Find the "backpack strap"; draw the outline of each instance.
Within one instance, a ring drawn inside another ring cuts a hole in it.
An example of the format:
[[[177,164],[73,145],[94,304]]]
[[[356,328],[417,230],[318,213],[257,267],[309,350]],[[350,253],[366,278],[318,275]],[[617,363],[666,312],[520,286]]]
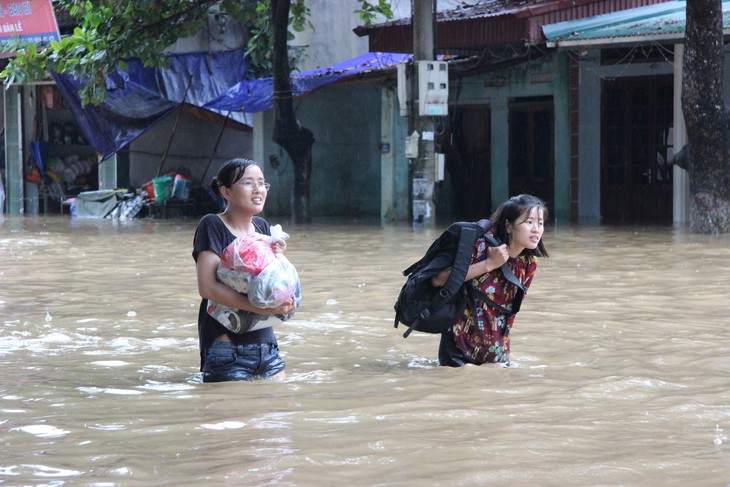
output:
[[[480,232],[481,230],[480,236],[486,235],[488,231],[492,229],[492,224],[490,220],[488,219],[482,219],[474,223],[478,228],[479,226]]]
[[[402,272],[403,276],[408,276],[415,271],[418,267],[422,265],[422,263],[426,260],[425,255],[424,257],[410,266],[404,270]]]
[[[498,304],[485,295],[481,290],[468,283],[467,289],[471,299],[473,318],[475,325],[478,321],[477,303],[479,300],[484,301],[487,305],[496,309],[506,316],[509,317],[514,316],[519,311],[524,293],[518,290],[512,305],[512,310],[506,308]],[[508,327],[504,326],[501,331],[501,336],[504,336],[508,331]]]
[[[454,297],[461,289],[465,281],[471,259],[474,243],[477,237],[477,229],[466,227],[461,227],[459,234],[459,239],[455,257],[451,269],[449,276],[445,284],[441,287],[429,306],[422,311],[419,316],[409,327],[403,335],[404,339],[413,331],[421,319],[427,320],[431,314],[436,312]]]
[[[509,309],[495,302],[491,299],[479,289],[470,284],[467,288],[474,302],[478,299],[487,303],[487,305],[496,309],[507,316],[511,316],[517,314],[520,310],[522,299],[524,295],[523,291],[518,290],[512,304],[512,309]]]
[[[468,291],[474,302],[478,299],[483,301],[488,305],[498,310],[502,313],[508,316],[514,315],[519,312],[524,295],[527,291],[519,280],[514,274],[506,261],[500,268],[506,280],[516,286],[517,290],[512,305],[512,310],[508,309],[503,306],[498,304],[485,295],[483,292],[469,283],[467,287]],[[483,236],[490,246],[495,247],[501,245],[500,241],[492,235],[485,232]]]
[[[506,279],[517,287],[523,294],[527,292],[523,285],[519,280],[514,274],[507,263],[506,261],[500,268],[502,272]],[[484,236],[488,244],[493,247],[497,247],[501,244],[498,239],[490,234],[486,233],[485,232]]]

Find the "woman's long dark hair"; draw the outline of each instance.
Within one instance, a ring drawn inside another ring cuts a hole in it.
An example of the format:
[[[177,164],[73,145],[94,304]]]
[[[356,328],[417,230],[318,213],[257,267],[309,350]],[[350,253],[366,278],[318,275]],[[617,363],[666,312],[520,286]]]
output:
[[[522,194],[513,197],[501,204],[494,212],[490,218],[492,225],[494,235],[503,243],[509,243],[506,227],[508,222],[514,226],[521,215],[536,207],[542,214],[544,221],[548,220],[548,210],[546,204],[540,199],[534,196],[526,194]],[[549,255],[541,238],[535,249],[524,249],[520,255],[533,255],[539,257],[548,257]]]

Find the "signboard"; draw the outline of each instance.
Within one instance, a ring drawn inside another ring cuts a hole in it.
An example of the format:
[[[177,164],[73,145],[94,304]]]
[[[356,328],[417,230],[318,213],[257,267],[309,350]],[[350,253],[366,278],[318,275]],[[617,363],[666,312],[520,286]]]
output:
[[[38,44],[49,44],[52,40],[60,41],[60,35],[52,5],[50,0],[0,0],[0,44],[6,44],[15,39],[20,39],[27,42]],[[12,56],[12,53],[3,53],[4,57]]]

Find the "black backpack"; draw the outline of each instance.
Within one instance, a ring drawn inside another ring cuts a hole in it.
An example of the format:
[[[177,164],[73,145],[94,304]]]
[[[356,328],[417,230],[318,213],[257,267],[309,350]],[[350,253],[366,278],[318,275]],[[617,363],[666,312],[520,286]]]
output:
[[[405,339],[413,330],[436,334],[445,332],[456,322],[466,307],[466,294],[470,294],[473,303],[481,300],[510,316],[518,312],[525,289],[505,262],[501,269],[507,279],[518,287],[518,292],[510,310],[495,303],[465,280],[474,247],[478,238],[484,236],[490,246],[496,247],[500,245],[499,241],[487,232],[491,229],[491,222],[485,218],[476,222],[456,222],[451,224],[431,245],[423,257],[402,272],[408,278],[401,290],[394,306],[395,312],[394,326],[403,323],[409,327],[403,335]],[[434,287],[431,283],[431,277],[450,267],[452,271],[443,287]]]

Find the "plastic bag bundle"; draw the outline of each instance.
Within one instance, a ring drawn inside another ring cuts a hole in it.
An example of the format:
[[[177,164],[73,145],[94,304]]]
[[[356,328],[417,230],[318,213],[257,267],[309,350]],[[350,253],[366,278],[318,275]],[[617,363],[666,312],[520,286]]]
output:
[[[252,315],[241,310],[237,310],[220,304],[214,301],[209,299],[207,303],[207,313],[229,330],[235,333],[243,333],[252,330]]]
[[[280,225],[274,225],[271,229],[272,236],[250,235],[238,238],[224,249],[216,274],[219,281],[240,293],[246,294],[253,305],[259,308],[276,308],[293,296],[297,309],[301,303],[301,290],[297,270],[283,254],[275,254],[271,245],[279,239],[287,239],[288,235],[282,230]],[[268,319],[272,315],[261,315],[231,308],[208,299],[207,312],[229,330],[240,333],[272,325],[275,319]],[[286,321],[292,317],[294,313],[287,315],[274,315],[279,321]]]
[[[236,238],[229,246],[225,248],[221,256],[221,264],[229,269],[254,275],[258,274],[270,263],[275,259],[275,255],[269,241],[266,236],[255,234]]]
[[[212,300],[208,300],[206,309],[209,315],[210,315],[225,327],[235,333],[243,333],[272,326],[287,319],[284,315],[262,315],[255,313],[242,310],[239,310],[222,305]]]
[[[242,272],[227,268],[221,265],[220,264],[216,272],[218,280],[240,293],[247,294],[249,293],[251,283],[252,275],[247,272]]]
[[[252,277],[248,293],[249,301],[255,306],[261,308],[274,308],[282,304],[291,297],[295,297],[295,303],[298,308],[301,303],[301,297],[300,284],[297,271],[287,258],[282,254],[278,254],[273,261],[266,266],[257,276]]]

